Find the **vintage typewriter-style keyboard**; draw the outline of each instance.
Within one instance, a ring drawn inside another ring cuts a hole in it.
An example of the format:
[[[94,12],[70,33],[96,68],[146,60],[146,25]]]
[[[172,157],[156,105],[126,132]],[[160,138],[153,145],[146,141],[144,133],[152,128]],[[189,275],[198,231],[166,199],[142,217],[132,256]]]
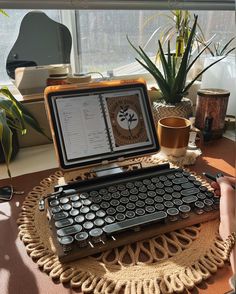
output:
[[[219,199],[191,174],[181,169],[172,169],[167,165],[140,169],[83,181],[59,187],[59,192],[47,198],[48,204],[48,214],[57,249],[57,253],[61,261],[69,261],[149,237],[219,217]]]

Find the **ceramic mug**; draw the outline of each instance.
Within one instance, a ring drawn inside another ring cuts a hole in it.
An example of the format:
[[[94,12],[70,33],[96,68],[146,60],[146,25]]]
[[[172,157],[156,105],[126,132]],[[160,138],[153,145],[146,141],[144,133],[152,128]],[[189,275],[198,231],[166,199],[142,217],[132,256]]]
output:
[[[200,130],[192,129],[192,125],[191,121],[185,118],[181,117],[177,117],[171,116],[173,117],[167,117],[163,118],[158,121],[157,131],[159,143],[161,148],[161,152],[166,156],[170,156],[177,159],[185,156],[188,148],[190,131],[197,132]]]

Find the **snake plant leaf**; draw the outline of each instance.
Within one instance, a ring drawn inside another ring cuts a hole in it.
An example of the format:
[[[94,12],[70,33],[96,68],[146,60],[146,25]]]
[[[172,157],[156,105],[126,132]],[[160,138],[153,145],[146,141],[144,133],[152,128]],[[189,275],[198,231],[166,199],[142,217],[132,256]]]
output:
[[[4,110],[0,110],[0,142],[2,147],[3,153],[5,160],[7,168],[8,175],[11,179],[11,175],[9,167],[12,151],[12,132],[8,125],[6,118],[6,114]]]

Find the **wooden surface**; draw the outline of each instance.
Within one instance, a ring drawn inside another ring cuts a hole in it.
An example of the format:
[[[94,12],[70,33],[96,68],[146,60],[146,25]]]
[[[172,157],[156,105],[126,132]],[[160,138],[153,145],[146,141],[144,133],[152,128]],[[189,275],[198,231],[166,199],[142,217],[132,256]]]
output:
[[[47,274],[42,272],[27,254],[24,246],[17,236],[18,230],[16,220],[21,210],[20,206],[24,200],[24,196],[35,186],[39,184],[40,180],[55,172],[55,169],[39,172],[13,178],[12,183],[16,190],[24,190],[26,194],[15,196],[10,202],[0,203],[0,294],[51,294],[80,293],[80,289],[72,290],[68,285],[64,285],[52,280]],[[229,175],[235,175],[235,142],[223,138],[216,141],[209,143],[202,148],[203,155],[197,159],[196,164],[190,168],[200,174],[204,171],[215,173],[221,171]],[[229,265],[226,265],[224,268],[220,269],[206,281],[194,288],[190,293],[197,294],[222,294],[227,293],[230,289],[228,281],[232,273]],[[10,183],[10,180],[1,180],[0,186]]]

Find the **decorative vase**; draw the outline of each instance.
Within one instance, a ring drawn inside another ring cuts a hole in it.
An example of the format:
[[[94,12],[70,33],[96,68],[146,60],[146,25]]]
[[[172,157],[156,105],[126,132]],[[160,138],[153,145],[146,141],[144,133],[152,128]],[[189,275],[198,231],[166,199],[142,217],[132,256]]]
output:
[[[181,102],[174,104],[168,104],[164,101],[154,101],[152,104],[152,108],[155,125],[157,125],[158,120],[165,117],[175,116],[187,118],[191,117],[193,114],[193,105],[192,101],[188,98],[182,98]]]
[[[12,134],[12,151],[11,160],[13,160],[16,156],[19,150],[19,142],[17,134],[17,131],[15,129],[11,128]],[[0,163],[4,163],[5,161],[4,155],[1,143],[0,146]]]

